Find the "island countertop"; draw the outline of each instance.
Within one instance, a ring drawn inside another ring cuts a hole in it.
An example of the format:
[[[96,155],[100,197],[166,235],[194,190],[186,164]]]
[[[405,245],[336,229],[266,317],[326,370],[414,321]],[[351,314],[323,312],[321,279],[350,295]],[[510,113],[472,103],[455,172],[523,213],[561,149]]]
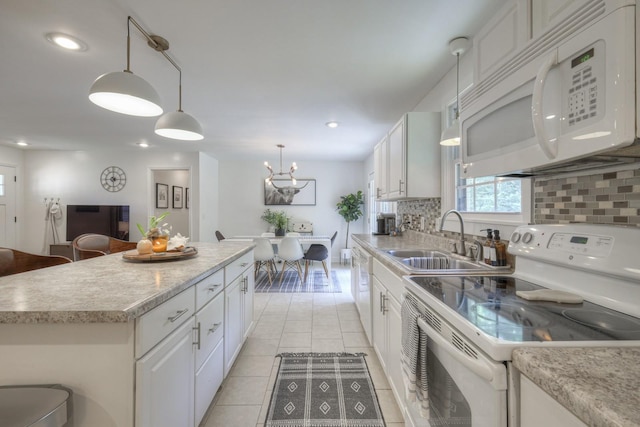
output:
[[[254,248],[253,242],[223,242],[217,243],[192,243],[188,246],[197,247],[198,255],[180,260],[161,262],[133,262],[124,260],[121,252],[114,254],[13,275],[0,277],[0,323],[105,323],[128,322],[145,313],[228,264]]]

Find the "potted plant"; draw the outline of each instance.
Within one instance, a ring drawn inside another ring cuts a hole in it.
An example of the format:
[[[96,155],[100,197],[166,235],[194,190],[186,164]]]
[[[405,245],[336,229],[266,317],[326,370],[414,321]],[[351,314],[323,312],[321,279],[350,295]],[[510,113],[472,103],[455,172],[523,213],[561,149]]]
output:
[[[260,218],[274,227],[276,236],[284,236],[287,229],[288,225],[289,218],[284,211],[271,211],[270,209],[266,209]]]
[[[141,254],[153,252],[162,252],[166,251],[171,228],[167,223],[161,224],[161,222],[170,212],[166,212],[157,217],[152,215],[149,220],[149,229],[145,230],[138,222],[137,227],[144,238],[138,243],[138,252]]]
[[[352,193],[341,197],[341,201],[336,204],[338,213],[342,216],[347,223],[347,230],[346,235],[345,248],[342,252],[342,259],[350,259],[350,250],[348,249],[349,233],[349,228],[350,222],[358,220],[363,214],[361,207],[364,203],[364,199],[363,192],[359,190],[356,194]]]

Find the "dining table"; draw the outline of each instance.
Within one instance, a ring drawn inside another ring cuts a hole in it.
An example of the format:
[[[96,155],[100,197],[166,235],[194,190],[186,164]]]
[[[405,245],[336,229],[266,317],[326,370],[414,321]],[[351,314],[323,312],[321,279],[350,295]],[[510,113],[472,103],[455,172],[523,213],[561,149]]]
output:
[[[328,252],[328,256],[326,261],[329,283],[331,283],[332,277],[331,269],[332,261],[332,252],[331,248],[332,246],[331,237],[318,235],[301,235],[299,236],[292,236],[299,240],[299,241],[303,247],[313,244],[320,244],[326,247]],[[224,239],[227,241],[251,241],[257,238],[268,238],[272,244],[278,246],[285,236],[267,237],[259,235],[239,235]]]

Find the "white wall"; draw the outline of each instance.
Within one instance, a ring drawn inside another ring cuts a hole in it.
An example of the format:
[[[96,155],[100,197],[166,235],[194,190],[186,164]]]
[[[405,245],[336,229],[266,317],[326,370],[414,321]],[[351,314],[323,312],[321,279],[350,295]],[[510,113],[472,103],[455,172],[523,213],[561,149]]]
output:
[[[194,181],[198,179],[200,191],[198,194],[193,193],[191,199],[193,212],[199,212],[200,241],[214,242],[216,241],[214,233],[218,229],[219,219],[219,193],[220,189],[219,168],[219,164],[218,160],[205,153],[200,153],[199,164],[199,175],[191,177]]]
[[[260,161],[242,161],[220,160],[220,214],[219,229],[225,236],[242,235],[254,235],[268,230],[268,224],[259,218],[267,207],[273,210],[283,210],[295,218],[312,222],[315,235],[332,235],[337,229],[338,235],[333,247],[333,259],[339,259],[339,250],[345,246],[346,223],[336,210],[336,205],[340,200],[340,196],[365,190],[364,167],[363,162],[298,162],[298,170],[295,175],[297,179],[312,178],[316,179],[316,206],[264,206],[264,180],[267,175],[267,171]],[[363,233],[363,218],[350,225],[350,233]]]
[[[148,222],[148,215],[152,214],[155,200],[150,169],[190,169],[195,176],[198,172],[198,153],[163,153],[151,151],[104,151],[29,151],[25,152],[24,173],[24,221],[20,223],[21,236],[16,245],[18,249],[38,253],[42,250],[45,228],[43,199],[47,197],[59,198],[66,216],[66,204],[96,204],[131,205],[131,225],[130,232],[134,240],[138,234],[135,223],[143,225]],[[99,179],[104,168],[115,165],[123,169],[128,177],[125,187],[119,192],[109,192],[103,189]],[[63,226],[58,230],[64,241],[67,227]],[[192,222],[196,223],[199,215],[193,211]],[[196,195],[199,190],[194,182],[193,191]],[[195,236],[190,236],[194,240],[198,240]]]

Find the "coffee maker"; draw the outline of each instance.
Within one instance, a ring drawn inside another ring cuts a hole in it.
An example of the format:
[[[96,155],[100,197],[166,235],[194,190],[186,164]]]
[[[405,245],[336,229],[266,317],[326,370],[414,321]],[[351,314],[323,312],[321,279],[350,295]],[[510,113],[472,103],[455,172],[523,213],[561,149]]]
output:
[[[396,215],[388,213],[380,213],[377,218],[376,227],[376,231],[372,233],[375,235],[388,235],[395,230],[396,226]]]

